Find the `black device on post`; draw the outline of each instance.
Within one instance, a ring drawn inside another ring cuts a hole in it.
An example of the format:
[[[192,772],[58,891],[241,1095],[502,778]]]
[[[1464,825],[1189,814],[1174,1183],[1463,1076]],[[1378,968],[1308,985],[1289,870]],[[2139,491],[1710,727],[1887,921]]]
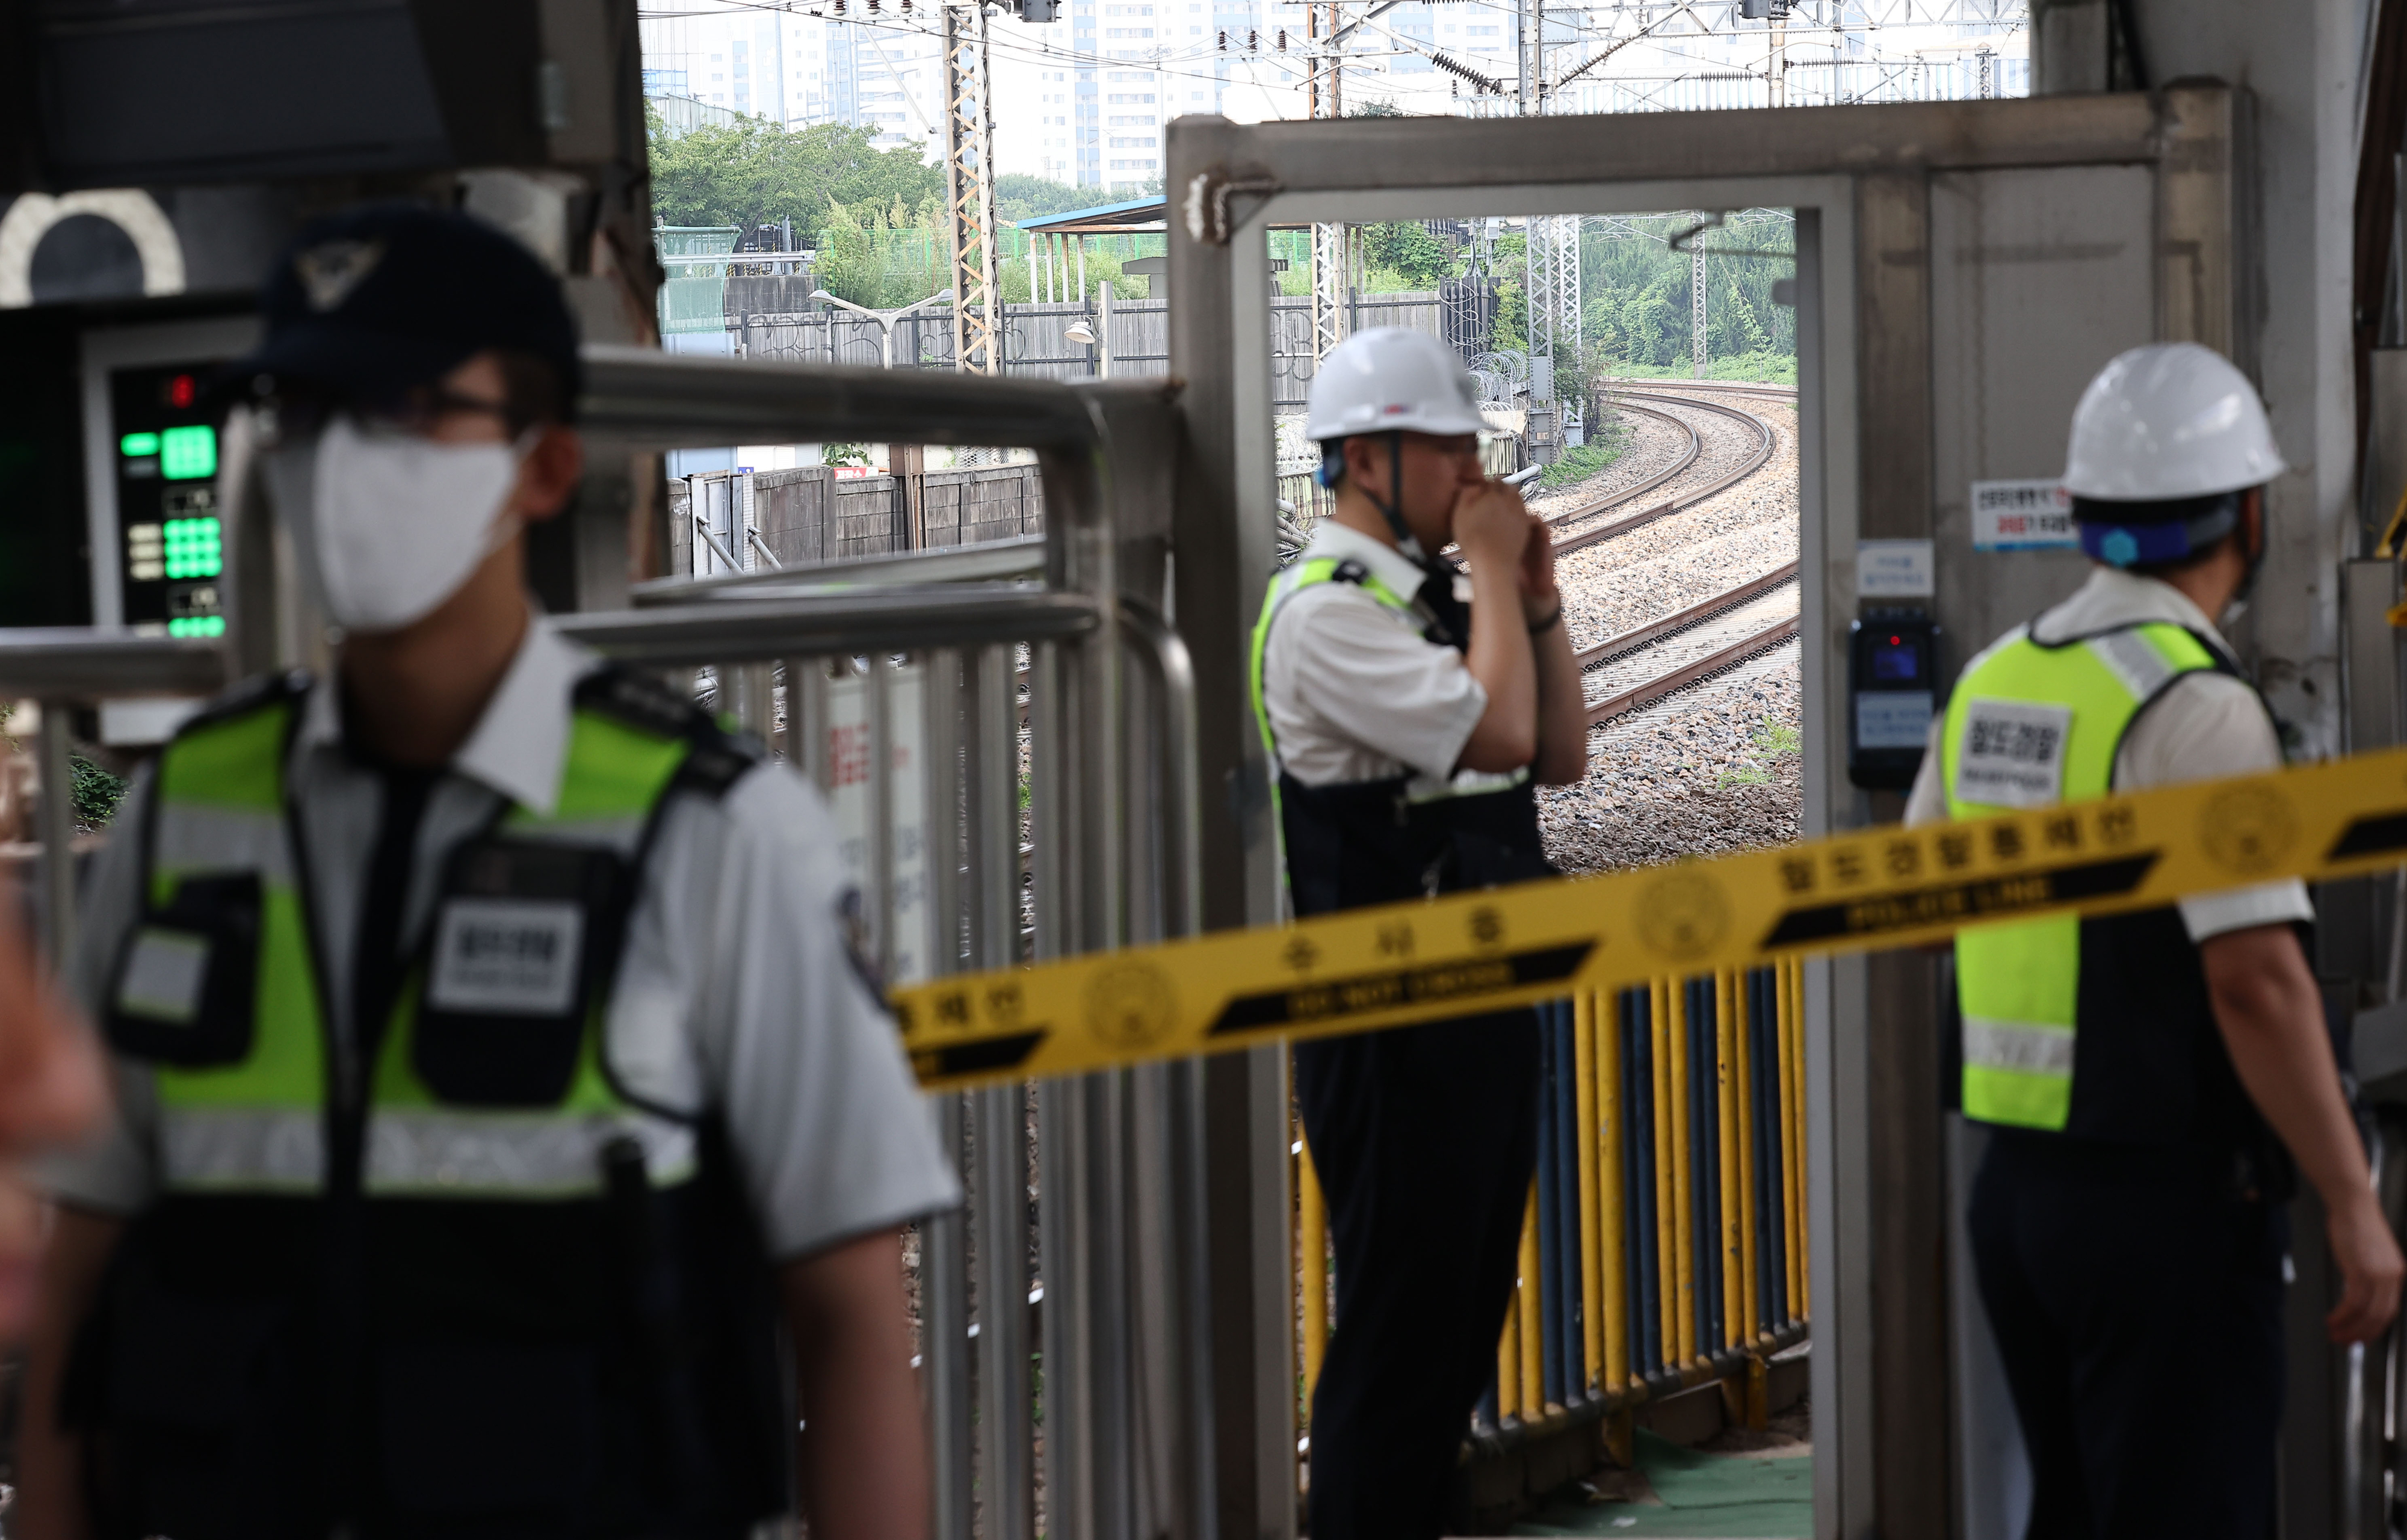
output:
[[[1848,771],[1850,783],[1864,789],[1902,790],[1910,788],[1919,768],[1938,699],[1937,681],[1939,628],[1921,608],[1870,608],[1851,627],[1848,669],[1849,752]]]

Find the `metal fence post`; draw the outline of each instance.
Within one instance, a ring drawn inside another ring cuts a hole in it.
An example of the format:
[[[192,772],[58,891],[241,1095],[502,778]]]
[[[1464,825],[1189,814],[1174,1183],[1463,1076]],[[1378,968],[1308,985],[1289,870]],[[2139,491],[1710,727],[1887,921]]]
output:
[[[933,1480],[933,1530],[937,1540],[971,1540],[974,1531],[974,1479],[972,1461],[972,1411],[968,1339],[968,1271],[962,1214],[957,1210],[926,1219],[920,1229],[921,1348]],[[942,1147],[958,1168],[962,1146],[964,1095],[954,1094],[932,1097],[930,1109]]]
[[[44,699],[40,703],[39,772],[40,776],[39,824],[42,840],[46,939],[53,970],[64,971],[75,951],[78,924],[73,841],[76,825],[73,770],[70,754],[71,703],[64,699]]]

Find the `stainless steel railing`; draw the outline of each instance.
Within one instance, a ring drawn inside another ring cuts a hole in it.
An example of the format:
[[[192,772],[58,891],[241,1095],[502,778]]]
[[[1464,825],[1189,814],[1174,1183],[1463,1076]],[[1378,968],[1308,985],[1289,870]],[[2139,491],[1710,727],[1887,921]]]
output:
[[[603,652],[645,665],[708,669],[725,701],[838,801],[857,798],[865,907],[885,962],[943,973],[1185,933],[1198,923],[1200,871],[1192,671],[1182,643],[1150,601],[1162,574],[1121,571],[1127,531],[1146,527],[1141,476],[1113,462],[1105,415],[1091,393],[1051,382],[818,368],[590,349],[587,434],[643,445],[830,439],[1033,447],[1046,486],[1047,535],[1036,541],[643,586],[632,611],[563,618],[566,632]],[[923,1225],[919,1267],[922,1359],[936,1464],[937,1533],[1025,1540],[1041,1532],[1072,1540],[1214,1532],[1203,1243],[1202,1078],[1196,1066],[1180,1065],[936,1098],[939,1135],[962,1157],[969,1208]]]

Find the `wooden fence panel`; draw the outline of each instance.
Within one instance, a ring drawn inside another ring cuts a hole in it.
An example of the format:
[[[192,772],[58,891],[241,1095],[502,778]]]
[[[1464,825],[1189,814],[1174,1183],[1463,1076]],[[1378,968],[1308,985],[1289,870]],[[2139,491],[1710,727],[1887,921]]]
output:
[[[834,485],[832,468],[822,465],[752,474],[754,522],[767,546],[782,566],[829,560],[826,538],[828,513]]]
[[[693,572],[695,487],[733,482],[733,491],[710,490],[704,501],[724,512],[731,502],[739,510],[748,505],[751,525],[781,566],[809,565],[899,552],[907,546],[903,490],[892,474],[838,477],[823,465],[749,473],[716,472],[666,482],[666,499],[672,573]],[[931,472],[922,476],[925,541],[932,549],[1041,533],[1045,525],[1040,467],[1024,463]],[[733,530],[720,531],[748,571],[767,565],[743,537],[740,516]]]

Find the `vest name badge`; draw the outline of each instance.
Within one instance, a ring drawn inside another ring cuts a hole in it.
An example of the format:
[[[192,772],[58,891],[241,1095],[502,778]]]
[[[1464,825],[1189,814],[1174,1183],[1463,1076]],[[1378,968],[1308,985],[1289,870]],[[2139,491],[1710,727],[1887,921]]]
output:
[[[2072,715],[2070,706],[1982,699],[1969,703],[1957,756],[1955,796],[1964,802],[2022,810],[2048,806],[2061,800],[2065,746]]]
[[[207,937],[147,925],[135,932],[120,976],[114,1006],[121,1012],[178,1025],[191,1025],[200,1015],[210,949]]]
[[[427,993],[428,1003],[441,1011],[557,1017],[573,1006],[579,976],[585,917],[583,906],[574,901],[453,897],[444,904],[438,918]]]

